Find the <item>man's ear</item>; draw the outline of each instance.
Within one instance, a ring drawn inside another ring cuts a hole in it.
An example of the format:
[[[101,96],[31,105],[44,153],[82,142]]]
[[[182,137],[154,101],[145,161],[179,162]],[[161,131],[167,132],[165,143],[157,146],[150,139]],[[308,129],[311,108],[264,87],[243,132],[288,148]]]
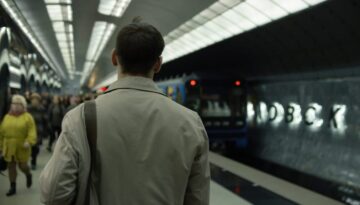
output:
[[[154,73],[159,73],[161,69],[163,58],[162,60],[162,56],[161,55],[155,63],[154,68]]]
[[[115,66],[119,65],[118,64],[118,60],[117,53],[115,49],[113,49],[112,52],[112,64]]]

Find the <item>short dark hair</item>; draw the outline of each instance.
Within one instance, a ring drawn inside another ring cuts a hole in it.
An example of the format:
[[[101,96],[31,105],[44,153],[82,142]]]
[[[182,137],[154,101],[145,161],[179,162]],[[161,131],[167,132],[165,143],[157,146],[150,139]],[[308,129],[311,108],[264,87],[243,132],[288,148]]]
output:
[[[131,24],[127,25],[120,30],[117,37],[116,46],[116,51],[121,65],[123,73],[140,74],[148,74],[152,67],[161,55],[164,49],[165,45],[164,40],[161,34],[155,27],[151,25],[146,23],[142,23],[140,18],[135,18]]]

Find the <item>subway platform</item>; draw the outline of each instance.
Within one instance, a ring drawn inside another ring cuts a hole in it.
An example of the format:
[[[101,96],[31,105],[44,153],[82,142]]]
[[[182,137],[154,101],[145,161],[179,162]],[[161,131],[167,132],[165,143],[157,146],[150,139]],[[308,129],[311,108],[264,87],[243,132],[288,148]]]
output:
[[[247,166],[226,158],[215,153],[210,153],[211,171],[212,176],[210,196],[210,205],[249,205],[253,204],[260,205],[289,205],[296,204],[333,205],[342,204],[339,202],[298,186]],[[40,194],[38,180],[41,171],[44,167],[51,156],[43,147],[38,159],[38,169],[32,172],[34,181],[33,187],[27,189],[25,185],[25,177],[19,170],[17,182],[17,195],[10,197],[6,197],[5,194],[8,190],[9,184],[7,176],[0,176],[0,205],[37,205],[41,204],[40,199]],[[4,174],[7,175],[6,171]]]
[[[40,194],[38,180],[40,174],[47,162],[50,158],[51,154],[43,147],[40,154],[39,154],[37,171],[32,171],[34,182],[33,187],[27,190],[25,183],[25,176],[18,170],[17,189],[17,195],[10,197],[6,197],[5,194],[8,190],[9,186],[8,177],[7,179],[7,172],[4,173],[6,176],[0,175],[0,205],[40,205]],[[250,203],[228,190],[222,186],[215,182],[211,182],[211,205],[249,205]]]

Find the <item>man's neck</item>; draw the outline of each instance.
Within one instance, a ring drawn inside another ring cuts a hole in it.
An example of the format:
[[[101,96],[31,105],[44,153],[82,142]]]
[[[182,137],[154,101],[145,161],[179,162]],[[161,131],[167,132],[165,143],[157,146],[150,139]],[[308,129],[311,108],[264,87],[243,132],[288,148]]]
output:
[[[118,79],[122,79],[128,77],[141,77],[148,78],[152,80],[154,76],[154,74],[153,73],[147,74],[132,74],[119,72],[118,77]]]

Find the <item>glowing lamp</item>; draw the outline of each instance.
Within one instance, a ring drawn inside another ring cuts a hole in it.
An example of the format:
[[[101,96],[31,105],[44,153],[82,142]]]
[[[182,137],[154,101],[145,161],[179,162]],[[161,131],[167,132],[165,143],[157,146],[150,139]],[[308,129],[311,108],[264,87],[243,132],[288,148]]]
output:
[[[190,80],[190,85],[194,87],[195,86],[197,85],[197,81],[195,80]]]

